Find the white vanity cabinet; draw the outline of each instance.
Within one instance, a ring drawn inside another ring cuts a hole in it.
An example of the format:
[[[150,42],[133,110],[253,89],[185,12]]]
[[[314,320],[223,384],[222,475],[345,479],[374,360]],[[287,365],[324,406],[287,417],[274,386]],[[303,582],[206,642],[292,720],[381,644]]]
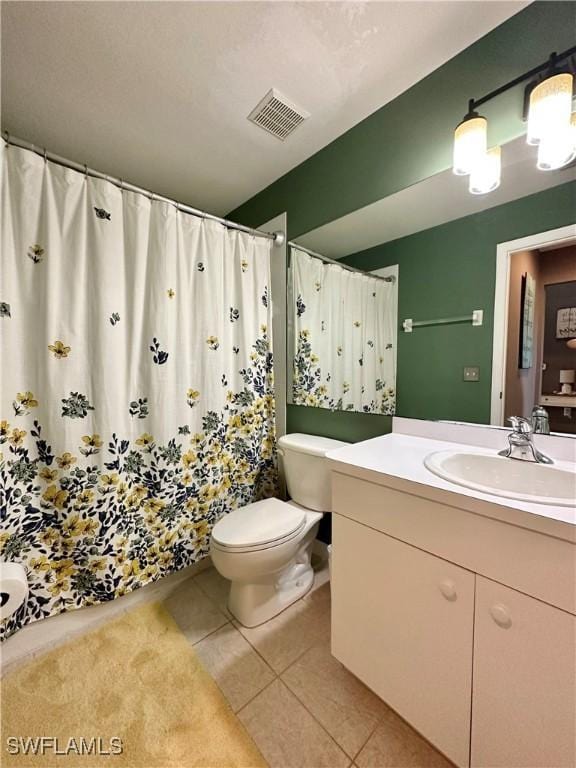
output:
[[[479,576],[476,583],[476,605],[474,635],[474,681],[471,765],[475,768],[511,768],[515,766],[533,766],[553,768],[573,768],[576,764],[576,616]]]
[[[426,497],[426,487],[418,484],[388,487],[389,477],[377,482],[333,470],[332,623],[332,653],[339,660],[458,766],[477,768],[574,768],[576,764],[576,611],[574,607],[576,564],[574,542],[515,525],[458,506],[458,495]]]
[[[470,736],[471,675],[474,609],[474,575],[459,567],[339,515],[333,518],[332,607],[332,654],[459,766],[468,764]]]

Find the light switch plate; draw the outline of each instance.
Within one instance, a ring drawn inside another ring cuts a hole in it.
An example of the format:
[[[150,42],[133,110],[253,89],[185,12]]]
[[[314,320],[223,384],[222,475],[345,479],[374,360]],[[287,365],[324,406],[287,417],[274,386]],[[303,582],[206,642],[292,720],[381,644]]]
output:
[[[479,381],[479,367],[464,367],[463,372],[463,380],[469,382],[475,381]]]

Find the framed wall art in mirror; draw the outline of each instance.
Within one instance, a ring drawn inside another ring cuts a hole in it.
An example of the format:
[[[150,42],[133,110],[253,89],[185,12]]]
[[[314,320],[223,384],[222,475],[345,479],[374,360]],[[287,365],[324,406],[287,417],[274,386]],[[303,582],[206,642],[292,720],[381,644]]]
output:
[[[521,277],[521,317],[519,341],[519,362],[518,367],[522,369],[532,368],[533,360],[534,320],[535,291],[536,285],[534,278],[527,272]]]

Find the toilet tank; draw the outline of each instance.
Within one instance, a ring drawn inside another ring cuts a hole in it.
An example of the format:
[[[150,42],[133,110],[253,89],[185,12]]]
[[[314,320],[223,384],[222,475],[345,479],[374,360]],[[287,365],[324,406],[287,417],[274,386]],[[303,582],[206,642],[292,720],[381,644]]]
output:
[[[298,433],[281,436],[278,441],[279,454],[282,458],[288,492],[293,501],[307,509],[324,512],[331,512],[331,496],[330,473],[325,456],[327,452],[348,445],[345,442],[323,437]]]

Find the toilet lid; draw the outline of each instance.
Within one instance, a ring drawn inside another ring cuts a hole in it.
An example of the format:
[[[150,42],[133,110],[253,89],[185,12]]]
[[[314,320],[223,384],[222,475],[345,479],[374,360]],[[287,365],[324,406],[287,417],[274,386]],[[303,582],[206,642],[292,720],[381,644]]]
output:
[[[265,545],[287,537],[296,532],[304,525],[306,516],[304,511],[292,505],[275,498],[271,498],[256,502],[232,511],[219,520],[213,528],[212,535],[215,542],[222,546],[232,548],[243,548],[252,546]]]

